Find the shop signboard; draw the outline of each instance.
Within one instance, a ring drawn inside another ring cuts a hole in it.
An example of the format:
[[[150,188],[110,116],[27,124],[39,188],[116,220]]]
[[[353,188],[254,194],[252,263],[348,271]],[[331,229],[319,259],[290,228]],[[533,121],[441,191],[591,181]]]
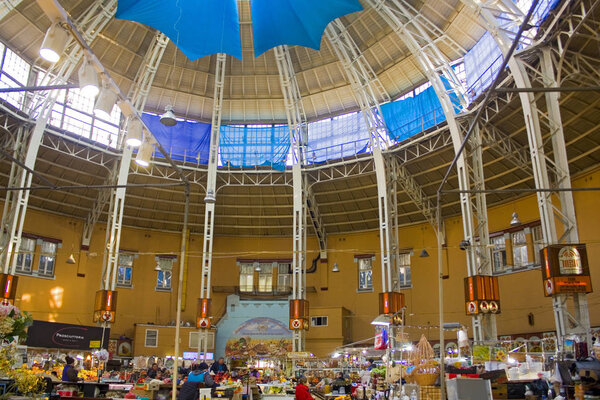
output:
[[[107,347],[110,333],[110,329],[106,328],[58,323],[34,320],[33,325],[29,327],[26,345],[32,347],[52,348],[78,350],[88,350],[92,348],[99,348],[102,342]]]
[[[546,297],[550,297],[554,295],[578,293],[591,293],[592,289],[590,273],[587,255],[586,244],[568,244],[566,245],[551,245],[542,249],[540,253],[542,261],[542,275],[544,286],[544,293]]]

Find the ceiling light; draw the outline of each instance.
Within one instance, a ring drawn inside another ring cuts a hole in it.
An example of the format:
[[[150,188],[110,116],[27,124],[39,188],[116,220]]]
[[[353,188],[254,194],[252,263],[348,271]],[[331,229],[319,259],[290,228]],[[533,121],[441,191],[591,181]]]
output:
[[[254,262],[255,268],[254,270],[257,272],[261,272],[262,270],[262,269],[259,263],[257,261],[255,264]]]
[[[465,250],[469,247],[470,247],[470,243],[469,240],[461,240],[461,242],[459,244],[459,248],[464,251]]]
[[[425,250],[427,249],[423,249],[420,254],[419,256],[420,258],[424,258],[429,257],[429,253]]]
[[[371,323],[371,325],[382,326],[389,326],[391,322],[391,320],[390,316],[383,314],[379,314]]]
[[[165,113],[160,117],[160,121],[163,125],[171,127],[176,125],[177,123],[175,116],[173,112],[173,108],[170,104],[165,107]]]
[[[105,120],[109,120],[113,109],[116,103],[117,99],[117,95],[107,84],[103,84],[94,106],[94,115]]]
[[[127,133],[126,144],[132,147],[138,147],[142,144],[143,134],[143,130],[141,121],[134,117],[129,119],[127,126]]]
[[[216,196],[214,192],[214,191],[209,189],[204,199],[204,202],[210,204],[214,204],[216,201]]]
[[[162,269],[159,264],[157,264],[154,269],[156,271],[162,271]]]
[[[135,161],[137,164],[143,167],[148,167],[150,163],[153,151],[153,145],[148,141],[144,141],[140,147],[139,147]]]
[[[39,51],[40,56],[51,63],[55,63],[59,60],[69,41],[69,33],[58,23],[53,23],[47,31]]]
[[[73,253],[71,253],[66,261],[67,264],[76,264],[76,261],[74,257]]]
[[[517,213],[515,212],[512,213],[512,218],[510,222],[510,225],[514,227],[515,226],[521,225],[521,222],[519,218]]]
[[[99,94],[99,89],[98,76],[96,70],[91,62],[86,58],[85,58],[79,70],[78,77],[79,75],[79,85],[82,95],[86,97],[94,97]]]
[[[340,270],[337,263],[334,263],[332,270],[332,272],[336,273],[339,272],[340,272]]]

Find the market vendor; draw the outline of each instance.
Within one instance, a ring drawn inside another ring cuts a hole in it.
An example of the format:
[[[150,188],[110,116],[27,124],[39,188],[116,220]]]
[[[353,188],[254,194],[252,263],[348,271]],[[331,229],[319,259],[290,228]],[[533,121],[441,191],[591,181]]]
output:
[[[78,371],[75,369],[74,364],[75,360],[71,357],[70,356],[66,356],[65,360],[65,364],[66,364],[63,369],[62,377],[62,381],[67,382],[76,382],[79,380],[78,375]]]
[[[217,362],[213,363],[209,371],[215,374],[224,373],[228,372],[228,368],[223,357],[220,357]]]
[[[147,373],[147,377],[152,379],[156,379],[157,375],[159,371],[158,365],[157,363],[153,363],[150,369],[148,369]]]

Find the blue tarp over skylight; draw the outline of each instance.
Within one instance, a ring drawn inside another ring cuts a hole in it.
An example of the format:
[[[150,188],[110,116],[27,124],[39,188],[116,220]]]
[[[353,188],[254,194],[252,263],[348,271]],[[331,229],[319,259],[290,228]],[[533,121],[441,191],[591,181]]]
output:
[[[167,35],[189,59],[193,60],[216,53],[225,53],[242,60],[241,43],[237,0],[119,0],[116,18],[139,22],[157,29]],[[363,9],[358,0],[250,0],[251,4],[255,57],[272,48],[281,45],[299,45],[319,49],[325,27],[336,18]]]
[[[163,125],[160,121],[160,117],[152,114],[144,113],[141,118],[155,138],[170,155],[172,159],[180,161],[192,162],[207,165],[209,156],[211,124],[198,122],[178,121],[177,125],[170,127]],[[164,157],[157,149],[154,154],[154,157]]]

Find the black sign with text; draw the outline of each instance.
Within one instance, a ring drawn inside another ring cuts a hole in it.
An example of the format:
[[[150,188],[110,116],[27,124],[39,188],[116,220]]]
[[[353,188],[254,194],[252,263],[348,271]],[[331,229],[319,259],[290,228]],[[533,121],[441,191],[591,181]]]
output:
[[[103,338],[103,327],[97,327],[67,324],[33,320],[33,325],[28,328],[28,334],[26,342],[26,346],[37,347],[66,349],[81,350],[86,350],[99,348],[102,342],[105,348],[108,344],[108,340],[110,332],[110,328],[104,329],[104,341]]]

